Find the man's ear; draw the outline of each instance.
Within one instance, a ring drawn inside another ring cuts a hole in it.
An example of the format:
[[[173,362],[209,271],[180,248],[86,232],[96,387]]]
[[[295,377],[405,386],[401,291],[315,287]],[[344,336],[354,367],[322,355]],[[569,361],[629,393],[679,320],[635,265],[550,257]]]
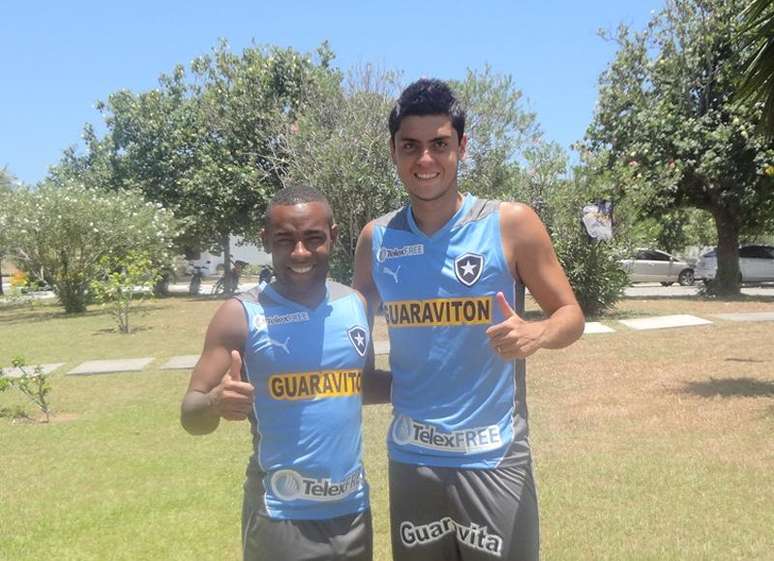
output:
[[[338,233],[338,228],[337,224],[333,224],[330,228],[331,245],[333,246],[335,243],[337,239]]]
[[[396,155],[395,140],[393,136],[390,140],[390,155],[392,162],[397,166]]]
[[[261,233],[261,237],[263,248],[266,253],[271,253],[271,238],[269,232],[266,228],[262,228]]]
[[[463,160],[465,156],[467,143],[468,138],[466,134],[463,134],[459,144],[458,155],[459,153],[458,158],[459,160]]]

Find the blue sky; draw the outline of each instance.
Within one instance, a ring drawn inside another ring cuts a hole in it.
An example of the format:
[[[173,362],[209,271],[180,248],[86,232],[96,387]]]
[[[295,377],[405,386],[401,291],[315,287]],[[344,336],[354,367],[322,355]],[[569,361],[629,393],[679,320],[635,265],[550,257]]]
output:
[[[233,51],[255,43],[290,46],[302,51],[312,51],[326,39],[336,53],[336,65],[345,69],[357,64],[372,63],[386,69],[402,70],[407,81],[423,76],[458,79],[464,77],[467,68],[481,69],[488,63],[496,73],[510,74],[526,99],[526,108],[536,112],[546,138],[567,147],[581,137],[593,114],[598,76],[612,58],[616,47],[596,36],[599,28],[613,29],[621,22],[641,29],[664,0],[556,0],[409,2],[334,1],[238,2],[165,1],[99,2],[48,2],[8,2],[0,8],[0,66],[3,75],[0,90],[0,167],[5,166],[22,181],[33,184],[43,178],[67,146],[79,143],[83,123],[102,120],[93,105],[118,89],[144,90],[154,88],[159,75],[210,50],[221,37],[227,39]]]

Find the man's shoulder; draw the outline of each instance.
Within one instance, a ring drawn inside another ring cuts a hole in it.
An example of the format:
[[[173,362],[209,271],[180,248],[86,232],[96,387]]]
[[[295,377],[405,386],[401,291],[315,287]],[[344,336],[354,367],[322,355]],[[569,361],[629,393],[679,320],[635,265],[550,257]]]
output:
[[[365,307],[366,301],[363,295],[357,290],[349,286],[333,281],[327,281],[328,293],[329,302],[334,302],[349,297],[353,297]]]
[[[371,221],[369,224],[370,228],[376,227],[380,227],[388,229],[409,230],[409,226],[407,212],[408,206],[404,206],[393,211],[387,213]]]
[[[468,210],[458,223],[457,226],[461,226],[473,222],[481,221],[498,212],[502,203],[498,200],[476,198]]]

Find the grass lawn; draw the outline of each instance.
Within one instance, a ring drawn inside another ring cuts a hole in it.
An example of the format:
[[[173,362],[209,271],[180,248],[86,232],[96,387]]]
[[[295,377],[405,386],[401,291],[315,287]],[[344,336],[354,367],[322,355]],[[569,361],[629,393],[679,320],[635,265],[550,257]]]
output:
[[[528,383],[531,428],[541,512],[542,558],[549,561],[582,560],[771,560],[774,539],[774,322],[743,323],[715,320],[715,325],[637,333],[602,317],[617,333],[586,336],[568,350],[540,352],[529,360]],[[188,436],[178,424],[178,409],[189,372],[158,370],[171,355],[199,353],[206,325],[219,302],[184,297],[147,302],[143,316],[134,316],[135,332],[127,336],[114,333],[112,317],[96,309],[83,316],[68,318],[53,303],[0,308],[0,365],[7,365],[16,353],[33,362],[67,362],[53,378],[52,404],[57,416],[49,425],[0,416],[0,561],[177,560],[236,561],[240,558],[239,535],[242,481],[251,441],[246,423],[224,423],[216,433],[203,437]],[[390,411],[388,406],[365,407],[366,464],[372,489],[376,561],[390,560],[384,439]],[[712,319],[710,314],[734,311],[774,311],[772,300],[748,298],[730,302],[682,298],[621,301],[614,317],[691,313]],[[85,359],[153,356],[157,359],[141,373],[75,377],[61,375]],[[0,410],[24,404],[12,389],[0,395]]]

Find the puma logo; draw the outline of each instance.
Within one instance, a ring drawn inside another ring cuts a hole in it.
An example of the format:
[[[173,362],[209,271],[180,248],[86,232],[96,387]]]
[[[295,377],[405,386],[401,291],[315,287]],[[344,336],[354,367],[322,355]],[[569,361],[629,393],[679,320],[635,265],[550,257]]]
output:
[[[398,284],[398,272],[401,266],[398,266],[394,271],[385,265],[383,268],[384,273],[389,275],[392,276],[396,284]]]
[[[290,338],[291,337],[287,337],[284,343],[279,342],[269,337],[269,341],[272,346],[279,347],[283,349],[286,353],[286,354],[290,354],[289,352],[288,345]]]

